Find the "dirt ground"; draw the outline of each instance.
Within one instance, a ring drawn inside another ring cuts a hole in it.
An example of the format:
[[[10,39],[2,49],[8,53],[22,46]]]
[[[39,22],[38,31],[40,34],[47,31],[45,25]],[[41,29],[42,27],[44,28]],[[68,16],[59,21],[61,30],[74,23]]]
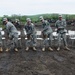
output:
[[[5,52],[0,53],[0,75],[75,75],[75,49],[74,45],[72,48],[71,44],[69,44],[69,48],[72,50],[68,51],[62,48],[59,52],[57,51],[56,50],[56,46],[53,45],[52,47],[54,50],[53,52],[49,51],[48,50],[47,48],[45,52],[42,52],[41,49],[40,42],[42,41],[37,41],[39,42],[37,47],[37,51],[36,52],[31,49],[27,52],[25,51],[24,42],[22,39],[22,44],[23,44],[21,48],[20,47],[19,52],[15,52],[11,50],[12,51],[7,52],[3,51]],[[56,45],[58,43],[52,43]],[[66,28],[69,29],[69,28],[71,29],[70,27]]]

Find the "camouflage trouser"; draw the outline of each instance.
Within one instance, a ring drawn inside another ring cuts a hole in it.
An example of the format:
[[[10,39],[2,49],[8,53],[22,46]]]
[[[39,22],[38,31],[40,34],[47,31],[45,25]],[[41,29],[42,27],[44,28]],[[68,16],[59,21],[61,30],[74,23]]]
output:
[[[43,46],[45,47],[47,45],[52,46],[52,33],[47,34],[43,34],[42,32],[43,38]],[[49,41],[48,39],[49,37]]]
[[[66,35],[66,33],[61,33],[63,34],[59,33],[58,34],[58,38],[57,36],[58,42],[58,47],[60,47],[61,43],[62,38],[63,40],[64,46],[67,46]]]
[[[19,38],[18,33],[12,33],[14,34],[10,34],[9,37],[14,47],[14,48],[18,48],[18,36]]]
[[[33,34],[27,34],[27,38],[26,45],[27,47],[32,46],[36,46],[36,34],[31,35]]]

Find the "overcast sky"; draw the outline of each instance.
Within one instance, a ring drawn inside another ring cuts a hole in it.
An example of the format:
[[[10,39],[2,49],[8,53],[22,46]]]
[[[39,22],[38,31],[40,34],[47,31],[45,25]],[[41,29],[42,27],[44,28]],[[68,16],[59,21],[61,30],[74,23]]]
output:
[[[0,0],[0,16],[5,15],[10,15],[15,14],[20,15],[18,14],[25,15],[33,15],[47,13],[53,13],[68,14],[75,14],[75,0]]]

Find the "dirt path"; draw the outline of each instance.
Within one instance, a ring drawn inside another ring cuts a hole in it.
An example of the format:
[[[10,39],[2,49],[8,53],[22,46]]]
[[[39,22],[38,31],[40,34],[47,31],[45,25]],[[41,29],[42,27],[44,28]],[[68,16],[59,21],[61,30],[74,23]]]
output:
[[[23,45],[21,49],[20,48],[18,53],[17,51],[17,53],[12,51],[8,52],[5,52],[5,51],[2,53],[0,53],[0,75],[75,75],[75,48],[70,47],[71,51],[67,51],[63,49],[62,49],[58,52],[57,52],[55,47],[53,47],[54,51],[52,52],[51,52],[46,49],[46,51],[44,52],[42,52],[40,46],[39,48],[39,44],[37,47],[37,51],[35,52],[31,50],[33,49],[31,49],[27,52],[26,53],[25,48]],[[23,40],[23,44],[24,46],[24,42]]]
[[[47,50],[46,52],[42,52],[38,47],[38,51],[36,52],[35,52],[30,49],[29,53],[28,51],[27,53],[24,49],[20,49],[18,53],[14,52],[10,51],[12,52],[5,53],[7,52],[0,53],[0,75],[75,75],[75,51],[73,48],[71,51],[67,51],[62,49],[61,51],[57,52],[56,50],[52,52],[51,52]]]

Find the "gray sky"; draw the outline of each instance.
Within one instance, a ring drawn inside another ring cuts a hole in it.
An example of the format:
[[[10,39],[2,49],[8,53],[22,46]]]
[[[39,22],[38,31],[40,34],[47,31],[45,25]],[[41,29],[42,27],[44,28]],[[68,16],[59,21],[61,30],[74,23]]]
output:
[[[10,15],[15,14],[20,15],[18,14],[25,15],[33,15],[47,13],[53,13],[68,14],[75,14],[75,0],[1,0],[0,3],[0,16],[5,15]]]

